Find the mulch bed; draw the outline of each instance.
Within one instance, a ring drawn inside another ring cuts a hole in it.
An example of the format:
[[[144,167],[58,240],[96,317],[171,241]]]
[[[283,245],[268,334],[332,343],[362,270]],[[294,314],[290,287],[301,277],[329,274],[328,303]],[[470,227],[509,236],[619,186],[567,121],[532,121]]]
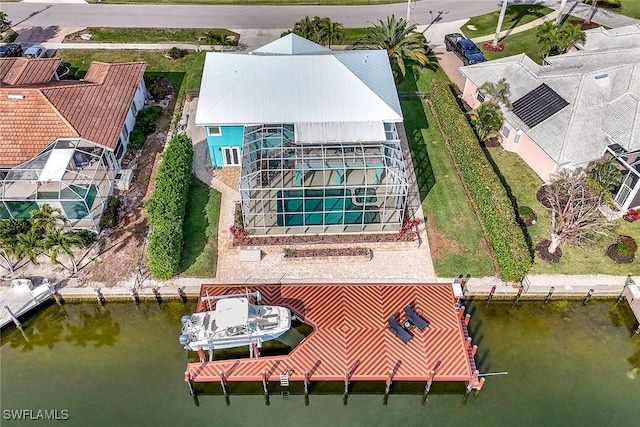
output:
[[[587,30],[591,29],[598,28],[600,25],[594,22],[587,23],[581,20],[569,20],[569,22],[573,25],[580,25],[582,30]]]
[[[355,234],[343,235],[309,235],[262,237],[247,237],[241,241],[233,240],[233,246],[264,246],[279,245],[314,244],[366,243],[385,242],[409,242],[414,241],[416,237],[415,233],[395,233],[391,234],[363,234],[359,235]]]
[[[368,248],[351,247],[349,248],[335,248],[313,249],[287,249],[284,254],[285,258],[317,257],[334,256],[371,256],[372,251]]]
[[[547,186],[541,186],[539,190],[537,191],[536,196],[537,201],[543,206],[547,209],[551,209],[551,205],[547,196]]]
[[[609,245],[606,250],[606,253],[614,262],[619,263],[630,263],[634,261],[635,259],[635,254],[634,254],[629,257],[619,257],[617,253],[617,244],[616,243]]]
[[[536,254],[542,259],[548,262],[553,263],[557,263],[561,260],[562,256],[562,250],[558,247],[553,254],[548,252],[549,244],[550,246],[551,241],[547,239],[540,241],[536,246],[535,249]]]
[[[525,218],[521,216],[518,216],[518,222],[523,225],[529,227],[535,224],[536,224],[537,219],[537,215],[534,213],[535,214],[531,217]]]
[[[497,52],[500,52],[504,50],[504,45],[502,42],[498,42],[495,47],[494,47],[492,42],[488,42],[483,45],[483,49],[486,50]]]

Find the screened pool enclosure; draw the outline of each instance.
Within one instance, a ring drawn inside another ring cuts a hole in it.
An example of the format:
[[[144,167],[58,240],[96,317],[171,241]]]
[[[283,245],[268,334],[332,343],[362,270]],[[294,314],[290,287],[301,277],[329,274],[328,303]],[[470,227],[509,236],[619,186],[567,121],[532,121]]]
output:
[[[385,141],[348,142],[295,143],[296,133],[294,125],[246,126],[242,154],[242,168],[240,186],[244,227],[254,235],[294,235],[317,234],[372,233],[387,233],[398,232],[402,225],[408,189],[406,173],[399,141],[394,123],[384,123]]]
[[[42,206],[48,204],[62,211],[73,227],[98,230],[103,208],[111,191],[117,165],[113,151],[82,139],[58,139],[39,154],[28,161],[11,169],[0,171],[2,186],[0,213],[1,218],[29,218],[29,212]]]

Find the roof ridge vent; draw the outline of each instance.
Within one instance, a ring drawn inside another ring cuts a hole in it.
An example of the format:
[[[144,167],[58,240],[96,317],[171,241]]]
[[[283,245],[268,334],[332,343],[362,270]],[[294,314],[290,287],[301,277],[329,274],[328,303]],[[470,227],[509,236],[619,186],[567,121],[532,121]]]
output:
[[[603,73],[603,74],[596,75],[594,78],[597,80],[600,80],[608,77],[608,74],[607,73]]]
[[[20,94],[9,94],[8,97],[9,100],[22,100],[24,99],[24,95]]]

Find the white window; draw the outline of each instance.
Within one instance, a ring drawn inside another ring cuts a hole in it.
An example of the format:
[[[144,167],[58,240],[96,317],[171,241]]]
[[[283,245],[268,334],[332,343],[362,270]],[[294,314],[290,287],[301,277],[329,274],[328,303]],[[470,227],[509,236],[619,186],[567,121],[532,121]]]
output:
[[[122,132],[125,140],[128,140],[129,136],[129,132],[127,128],[126,123],[124,127],[123,126],[123,130]]]
[[[224,160],[225,166],[236,166],[240,165],[240,156],[238,147],[222,147],[223,156]]]
[[[218,126],[207,126],[207,135],[210,136],[220,136],[221,134],[221,128]]]
[[[505,122],[503,126],[502,133],[503,137],[507,140],[509,139],[509,136],[511,131],[511,127]]]
[[[132,112],[135,118],[135,116],[136,116],[138,112],[135,102],[133,102],[132,105],[131,110],[132,108]]]
[[[484,102],[486,96],[485,93],[479,90],[478,89],[476,97],[477,101],[481,103]]]
[[[519,129],[518,129],[514,138],[513,144],[518,144],[522,134],[522,131]]]

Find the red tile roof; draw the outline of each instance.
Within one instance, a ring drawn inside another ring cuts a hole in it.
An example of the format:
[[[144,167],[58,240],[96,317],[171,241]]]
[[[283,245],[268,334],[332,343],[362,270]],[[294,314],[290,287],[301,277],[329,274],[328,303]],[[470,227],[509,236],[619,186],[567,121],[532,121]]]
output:
[[[0,94],[0,167],[11,167],[16,166],[33,157],[57,138],[64,137],[81,137],[113,149],[116,145],[139,83],[142,78],[146,67],[146,63],[122,63],[116,64],[92,63],[83,81],[71,82],[56,82],[33,84],[29,87],[19,88],[1,85]],[[10,70],[22,65],[18,58],[8,58],[8,61],[0,61],[0,76],[6,76]],[[35,76],[35,68],[21,78],[21,82],[28,81],[27,76]],[[24,95],[23,99],[9,99],[9,95]],[[41,61],[31,59],[27,61]]]
[[[146,67],[146,63],[118,63],[114,64],[100,63],[92,63],[83,81],[79,85],[43,88],[42,92],[72,125],[82,137],[110,148],[115,148],[121,131],[139,83],[142,78]]]
[[[260,285],[247,287],[252,292],[259,289],[263,299],[261,304],[288,306],[297,316],[313,326],[314,331],[286,356],[278,356],[214,361],[205,363],[189,363],[187,367],[194,382],[218,381],[221,370],[228,381],[259,381],[265,372],[269,381],[278,381],[281,372],[289,369],[292,381],[301,381],[305,371],[309,372],[312,381],[342,381],[346,371],[350,371],[351,379],[355,381],[385,380],[391,370],[396,381],[427,381],[430,369],[436,369],[435,381],[468,381],[475,368],[465,343],[466,336],[463,324],[454,309],[455,299],[451,285],[433,284],[303,285]],[[414,328],[411,332],[414,336],[406,345],[387,328],[387,319],[400,313],[399,321],[404,317],[403,308],[413,302],[416,308],[431,323],[424,332]],[[200,296],[244,293],[246,288],[242,286],[202,285]],[[198,312],[208,309],[199,297]]]
[[[21,86],[28,85],[43,84],[50,81],[61,61],[61,58],[43,58],[39,59],[17,58],[0,58],[0,76],[3,85]]]
[[[0,154],[0,167],[12,167],[20,164],[32,158],[44,149],[55,139],[61,137],[79,137],[78,133],[71,125],[51,104],[47,98],[43,96],[40,90],[33,88],[14,88],[0,87]]]

